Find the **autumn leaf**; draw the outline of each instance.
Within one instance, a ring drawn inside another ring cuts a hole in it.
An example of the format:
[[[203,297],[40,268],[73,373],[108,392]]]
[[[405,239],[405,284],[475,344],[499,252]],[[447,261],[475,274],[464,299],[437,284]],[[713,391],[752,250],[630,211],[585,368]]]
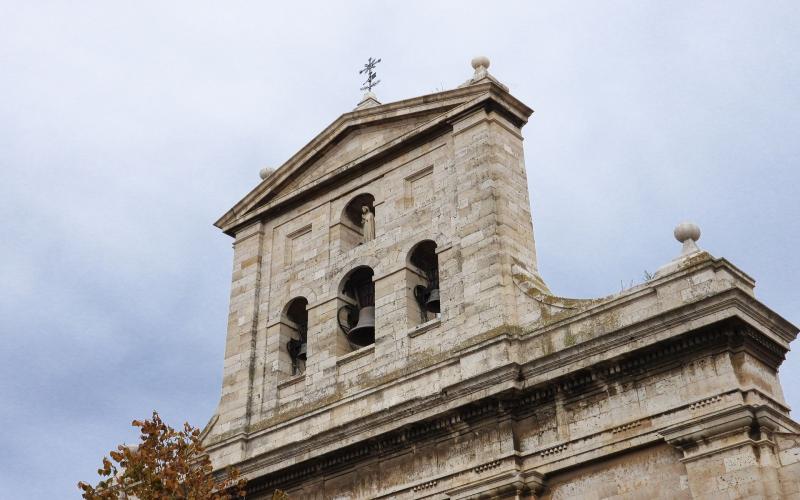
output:
[[[98,469],[98,475],[108,478],[94,485],[81,481],[77,486],[82,492],[82,498],[89,500],[117,500],[128,497],[135,497],[140,500],[201,499],[231,500],[235,498],[244,498],[246,494],[246,481],[240,477],[238,470],[230,468],[223,478],[215,478],[212,474],[213,467],[200,441],[200,430],[185,422],[181,431],[177,431],[162,421],[158,413],[154,411],[150,420],[133,420],[132,425],[140,430],[140,443],[135,446],[120,445],[110,452],[108,457],[102,457],[102,468]]]

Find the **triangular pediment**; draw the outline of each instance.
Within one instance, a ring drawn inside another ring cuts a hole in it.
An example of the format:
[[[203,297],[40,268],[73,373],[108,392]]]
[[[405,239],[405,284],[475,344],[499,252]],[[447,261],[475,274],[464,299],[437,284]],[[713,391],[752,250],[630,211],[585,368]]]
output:
[[[353,162],[374,150],[400,137],[433,120],[446,110],[436,110],[431,112],[409,117],[402,117],[392,120],[388,120],[380,124],[373,124],[351,129],[344,133],[338,142],[330,145],[327,151],[314,161],[308,163],[302,171],[297,171],[289,182],[274,192],[274,197],[279,198],[288,193],[297,191],[323,178],[342,166]]]
[[[523,124],[532,111],[496,84],[490,82],[353,111],[341,116],[260,184],[214,224],[232,235],[235,228],[266,213],[316,187],[329,182],[355,168],[398,149],[421,134],[429,133],[438,127],[445,126],[458,115],[490,101],[501,102]]]

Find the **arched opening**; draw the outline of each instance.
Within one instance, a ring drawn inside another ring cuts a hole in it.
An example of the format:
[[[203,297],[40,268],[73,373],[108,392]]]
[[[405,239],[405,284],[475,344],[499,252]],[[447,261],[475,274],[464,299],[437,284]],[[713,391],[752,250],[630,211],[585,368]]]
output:
[[[341,243],[341,248],[344,252],[357,246],[373,240],[375,237],[375,199],[373,195],[368,193],[362,193],[350,200],[344,208],[341,217],[341,221],[342,229],[340,233]]]
[[[347,340],[351,349],[357,349],[375,343],[375,288],[373,280],[374,272],[369,266],[361,266],[350,272],[343,280],[339,289],[341,304],[337,312],[337,318],[339,325]]]
[[[407,271],[407,281],[410,294],[408,305],[408,318],[411,325],[424,323],[440,315],[440,289],[438,257],[436,253],[437,244],[431,240],[425,240],[415,245],[409,253]]]
[[[298,297],[291,300],[284,309],[281,319],[281,337],[290,361],[291,369],[291,374],[294,375],[305,372],[307,356],[308,314],[307,308],[308,302],[306,298],[302,297]]]

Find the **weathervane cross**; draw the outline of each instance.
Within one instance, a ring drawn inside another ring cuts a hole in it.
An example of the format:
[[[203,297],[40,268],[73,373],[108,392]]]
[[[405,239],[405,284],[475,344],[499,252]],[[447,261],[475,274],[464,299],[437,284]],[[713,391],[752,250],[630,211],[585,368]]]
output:
[[[364,66],[364,68],[359,71],[359,74],[367,73],[367,79],[364,84],[359,90],[366,90],[367,92],[371,92],[372,88],[381,82],[376,79],[377,75],[373,70],[374,70],[377,64],[381,62],[380,57],[376,60],[369,56],[368,62]]]

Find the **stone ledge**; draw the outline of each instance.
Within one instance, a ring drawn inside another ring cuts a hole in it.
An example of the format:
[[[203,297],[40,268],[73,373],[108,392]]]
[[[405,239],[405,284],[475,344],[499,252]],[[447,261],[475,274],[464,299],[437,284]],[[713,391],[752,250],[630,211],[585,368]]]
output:
[[[277,388],[280,390],[298,383],[305,380],[305,374],[304,373],[297,375],[293,376],[278,383]]]
[[[441,322],[440,318],[435,318],[407,330],[407,335],[412,338],[419,336],[428,331],[440,326]]]
[[[609,428],[562,443],[548,443],[547,448],[530,451],[516,455],[525,462],[524,470],[554,471],[560,470],[634,447],[642,446],[665,441],[663,431],[637,425],[637,436],[627,436],[615,437],[615,428]],[[371,442],[348,443],[351,447],[348,452],[339,457],[333,456],[326,459],[322,456],[310,457],[304,453],[291,453],[296,456],[301,455],[312,460],[324,460],[326,467],[345,463],[360,459],[378,451],[384,452],[400,444],[426,436],[430,438],[441,432],[452,432],[453,428],[480,417],[497,413],[497,403],[487,402],[487,404],[457,409],[452,413],[438,416],[420,426],[405,427],[400,434],[390,432]],[[637,420],[643,421],[657,416],[676,415],[684,411],[690,411],[693,404],[707,398],[702,398],[695,401],[688,401],[680,408],[675,408]],[[299,464],[288,467],[295,470],[289,471],[289,480],[296,479],[296,472],[308,470],[311,474],[317,467],[313,462],[307,461],[307,470]],[[263,455],[260,460],[248,460],[250,467],[243,465],[242,470],[246,473],[259,469],[264,470]],[[542,452],[553,450],[560,448],[557,452],[572,451],[557,457],[561,453],[552,453],[555,459],[551,461],[542,461]],[[514,399],[517,411],[531,404],[526,398],[515,397]],[[594,440],[604,434],[613,440],[600,443]],[[446,476],[426,477],[425,481],[440,480]],[[751,407],[757,412],[765,412],[762,407]],[[736,411],[736,407],[722,410],[723,412]],[[276,473],[280,474],[279,470],[270,470],[267,475]],[[279,477],[275,477],[273,485],[282,481]],[[676,428],[673,424],[664,429]],[[286,460],[285,456],[276,462]],[[708,418],[714,415],[709,415],[700,418]],[[471,467],[476,467],[482,464],[475,464]],[[341,443],[341,435],[337,438]]]
[[[337,366],[341,366],[364,356],[374,353],[374,344],[372,344],[337,358],[336,362]]]

